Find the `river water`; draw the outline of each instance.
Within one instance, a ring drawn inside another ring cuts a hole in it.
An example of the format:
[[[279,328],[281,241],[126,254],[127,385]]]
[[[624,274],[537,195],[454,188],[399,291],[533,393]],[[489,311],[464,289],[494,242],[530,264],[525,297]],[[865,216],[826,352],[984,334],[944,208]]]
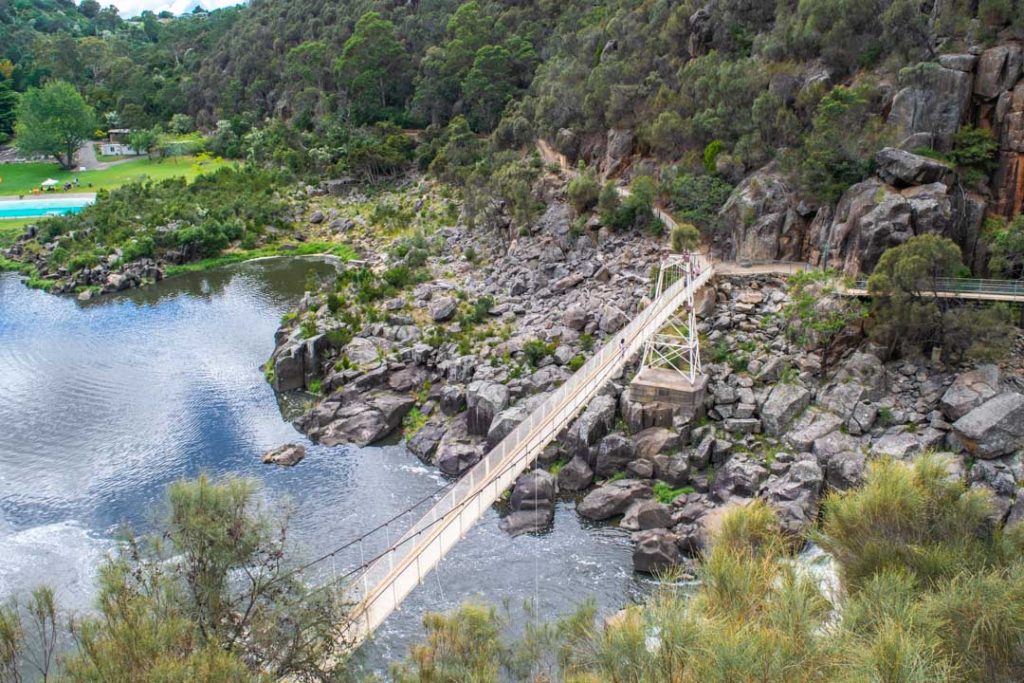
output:
[[[268,507],[290,509],[292,538],[300,557],[311,557],[335,547],[440,487],[445,480],[398,445],[363,449],[311,445],[284,419],[259,367],[273,349],[273,336],[282,314],[301,297],[308,271],[327,278],[334,267],[319,260],[270,259],[176,277],[145,289],[84,303],[26,288],[14,274],[0,274],[0,599],[20,594],[43,582],[55,587],[63,607],[87,609],[92,598],[94,569],[125,523],[144,530],[151,522],[169,481],[199,474],[252,476],[261,482]],[[510,539],[498,529],[499,512],[491,510],[378,632],[362,654],[365,668],[381,671],[423,633],[420,623],[424,611],[449,609],[472,597],[491,602],[535,600],[542,617],[564,612],[591,595],[605,611],[617,609],[650,587],[631,571],[629,535],[613,527],[588,525],[575,514],[573,501],[560,502],[552,532]],[[307,459],[290,469],[261,465],[258,457],[267,450],[291,440],[307,444]],[[341,573],[357,559],[352,552],[320,570],[322,574]]]

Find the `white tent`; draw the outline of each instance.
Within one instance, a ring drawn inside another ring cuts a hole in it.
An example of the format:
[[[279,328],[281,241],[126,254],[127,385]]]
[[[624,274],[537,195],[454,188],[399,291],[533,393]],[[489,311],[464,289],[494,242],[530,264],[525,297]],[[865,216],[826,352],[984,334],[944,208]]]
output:
[[[49,178],[41,183],[41,187],[53,187],[59,185],[59,181],[51,178]]]

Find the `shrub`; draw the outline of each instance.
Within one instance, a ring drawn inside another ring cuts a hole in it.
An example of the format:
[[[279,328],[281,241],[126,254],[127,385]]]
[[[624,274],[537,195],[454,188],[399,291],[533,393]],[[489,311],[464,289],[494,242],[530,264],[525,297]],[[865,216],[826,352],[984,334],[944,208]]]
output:
[[[686,495],[694,492],[696,490],[691,486],[686,486],[678,488],[674,488],[662,481],[659,481],[654,484],[653,491],[655,497],[660,503],[669,504],[682,495]]]
[[[700,243],[700,234],[696,227],[690,224],[682,223],[675,226],[672,230],[670,237],[670,242],[671,248],[674,252],[679,253],[696,249]]]
[[[581,353],[575,355],[567,364],[568,369],[572,372],[576,372],[585,364],[586,360],[584,355]]]
[[[555,349],[557,345],[554,343],[547,343],[538,339],[533,339],[525,343],[523,350],[527,360],[533,367],[537,367],[541,361],[552,353]]]
[[[864,487],[858,490],[829,494],[824,503],[824,521],[819,543],[837,559],[845,587],[855,591],[872,576],[889,570],[906,572],[925,586],[953,576],[973,564],[984,565],[991,541],[991,506],[988,493],[966,488],[962,482],[949,479],[947,472],[948,463],[938,456],[921,456],[911,465],[887,459],[870,463]]]
[[[468,317],[468,321],[474,324],[479,324],[488,318],[490,310],[494,307],[495,300],[492,296],[485,295],[478,298],[473,304],[472,310]]]
[[[569,182],[567,192],[570,203],[578,214],[582,214],[596,206],[601,192],[601,187],[595,178],[592,169],[582,169],[580,173]]]

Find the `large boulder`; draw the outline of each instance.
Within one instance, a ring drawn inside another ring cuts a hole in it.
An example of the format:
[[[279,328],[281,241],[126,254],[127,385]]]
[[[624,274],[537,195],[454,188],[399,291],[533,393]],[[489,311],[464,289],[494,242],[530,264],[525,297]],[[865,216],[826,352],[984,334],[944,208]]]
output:
[[[584,456],[578,455],[574,457],[560,469],[558,476],[559,488],[569,491],[580,491],[586,489],[593,483],[594,477],[594,472]]]
[[[437,465],[443,474],[457,478],[478,463],[483,458],[483,450],[482,446],[469,443],[442,443],[437,448]]]
[[[811,450],[815,441],[839,429],[843,424],[843,419],[831,413],[812,409],[807,411],[794,423],[792,427],[784,436],[784,441],[798,452],[806,452]]]
[[[975,94],[983,98],[992,99],[997,97],[1003,92],[1014,86],[1021,73],[1022,64],[1024,60],[1021,45],[1017,43],[1007,43],[985,50],[982,54],[977,66],[973,90]]]
[[[653,500],[642,500],[635,504],[634,511],[637,527],[642,530],[661,528],[670,528],[673,524],[673,517],[671,509],[666,505]]]
[[[603,438],[596,449],[596,456],[594,460],[594,470],[597,477],[608,477],[625,469],[626,465],[635,458],[635,450],[633,442],[622,434],[614,433]]]
[[[522,421],[528,417],[529,413],[526,407],[522,405],[518,405],[504,410],[497,414],[494,418],[487,432],[487,443],[489,448],[493,448],[499,443],[519,425]]]
[[[602,486],[591,492],[580,501],[577,508],[578,513],[585,518],[597,521],[605,520],[623,514],[630,504],[637,500],[651,497],[651,485],[647,481],[622,479]]]
[[[442,438],[436,447],[435,461],[441,471],[448,476],[460,476],[482,458],[485,449],[479,438],[469,433],[468,415],[463,413],[448,423],[447,428]]]
[[[654,457],[654,474],[656,478],[663,481],[673,487],[678,487],[683,486],[689,483],[691,478],[691,468],[689,460],[685,457],[680,455],[667,455],[661,454]]]
[[[999,393],[1000,372],[998,367],[994,365],[985,365],[960,374],[945,392],[940,402],[940,407],[944,415],[951,421],[957,420],[975,408]]]
[[[787,472],[781,477],[770,482],[767,487],[767,497],[778,513],[781,525],[786,532],[796,535],[801,534],[812,526],[817,516],[819,495],[824,481],[824,475],[817,461],[813,459],[801,459],[791,464]]]
[[[589,448],[604,436],[610,432],[615,422],[616,402],[613,397],[605,395],[599,395],[592,400],[583,413],[572,425],[568,431],[565,442],[568,450],[572,455],[587,455]]]
[[[535,470],[518,477],[511,495],[510,505],[512,512],[502,520],[499,526],[505,531],[513,535],[529,532],[540,532],[550,524],[554,516],[554,506],[557,493],[557,483],[555,477],[544,470]]]
[[[866,458],[864,454],[858,451],[847,451],[830,456],[825,465],[825,475],[828,486],[837,490],[846,490],[860,486],[863,482],[866,466]]]
[[[537,469],[520,476],[515,483],[510,500],[511,509],[516,510],[533,509],[539,507],[551,507],[557,495],[558,489],[558,484],[555,476],[545,470]]]
[[[455,314],[458,307],[458,303],[456,299],[452,297],[438,297],[430,302],[429,307],[429,313],[433,322],[444,322],[450,320]]]
[[[289,443],[278,447],[267,452],[262,458],[263,464],[274,464],[282,466],[293,466],[302,460],[305,456],[305,447],[300,444]]]
[[[980,458],[990,459],[1011,453],[1024,447],[1024,395],[1008,392],[993,397],[953,423],[952,427],[961,444],[971,454]]]
[[[658,454],[676,449],[680,444],[680,439],[677,433],[669,429],[658,427],[653,427],[639,431],[634,438],[636,457],[640,459],[651,459]]]
[[[911,205],[896,190],[876,178],[871,178],[848,188],[840,199],[835,212],[830,233],[830,253],[847,274],[855,275],[861,272],[871,272],[885,249],[904,243],[915,234]]]
[[[284,392],[305,388],[305,375],[304,352],[302,346],[297,344],[290,344],[279,350],[275,355],[273,361],[273,384],[275,391]]]
[[[357,368],[362,368],[379,365],[380,360],[380,351],[376,344],[370,339],[361,337],[355,337],[342,350],[343,356],[347,358],[352,365]]]
[[[777,384],[761,409],[761,419],[767,434],[777,436],[785,432],[791,423],[809,406],[811,395],[807,389],[797,384]]]
[[[728,501],[733,497],[748,498],[757,494],[763,481],[768,477],[768,471],[760,464],[744,456],[734,455],[716,472],[712,492],[719,501]]]
[[[363,446],[376,442],[390,435],[400,426],[403,419],[416,403],[412,397],[384,391],[375,391],[365,395],[354,396],[342,394],[325,399],[317,408],[296,420],[296,426],[307,433],[314,440],[329,446],[344,444]]]
[[[629,321],[626,315],[621,309],[614,305],[609,303],[602,307],[599,326],[602,331],[609,334],[617,333]]]
[[[875,154],[875,160],[877,167],[877,173],[880,178],[891,185],[898,187],[925,185],[938,182],[948,186],[954,182],[955,174],[949,166],[941,162],[903,150],[887,146]]]
[[[635,137],[633,131],[628,129],[610,129],[607,134],[604,163],[604,173],[606,177],[615,175],[632,153]]]
[[[794,190],[776,164],[771,164],[748,177],[735,188],[719,213],[719,220],[731,235],[732,245],[732,256],[737,259],[763,260],[790,259],[798,258],[803,240],[805,223],[797,211]]]
[[[927,139],[925,143],[938,150],[949,150],[952,144],[952,139],[969,111],[972,85],[972,68],[976,58],[971,55],[945,55],[945,63],[916,69],[909,74],[904,86],[894,97],[887,121],[901,141],[910,138],[919,139],[922,135]]]
[[[486,437],[496,416],[508,406],[510,394],[506,385],[484,380],[476,380],[468,386],[466,395],[469,433]]]
[[[671,569],[681,563],[683,559],[678,547],[678,539],[676,535],[665,529],[652,529],[639,532],[634,535],[635,544],[633,552],[634,571],[651,574],[658,574]]]
[[[443,423],[432,421],[427,423],[408,439],[407,445],[410,451],[426,464],[434,464],[437,449],[447,430]]]

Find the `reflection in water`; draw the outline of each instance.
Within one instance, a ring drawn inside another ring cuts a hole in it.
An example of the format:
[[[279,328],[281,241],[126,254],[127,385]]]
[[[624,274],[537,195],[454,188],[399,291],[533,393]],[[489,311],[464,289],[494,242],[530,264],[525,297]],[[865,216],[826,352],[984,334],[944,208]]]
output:
[[[0,503],[0,599],[44,581],[58,588],[63,604],[81,608],[89,603],[91,571],[120,524],[147,525],[147,512],[160,503],[168,482],[203,472],[257,477],[262,483],[270,506],[290,506],[296,551],[310,555],[340,544],[437,488],[444,480],[397,445],[380,448],[327,448],[310,444],[281,417],[275,397],[258,368],[271,352],[279,317],[300,298],[308,270],[329,278],[333,266],[318,260],[274,259],[178,277],[149,288],[84,304],[28,289],[12,274],[0,276]],[[509,539],[497,529],[497,512],[490,512],[389,621],[366,651],[367,663],[375,668],[397,655],[418,632],[423,609],[448,609],[474,594],[491,601],[537,599],[544,614],[564,609],[594,593],[604,607],[615,608],[640,587],[629,570],[629,545],[624,533],[609,527],[583,528],[570,501],[560,504],[552,533]],[[288,441],[307,442],[307,457],[296,469],[271,468],[258,463],[262,452]],[[356,550],[322,570],[328,575],[359,563]]]

